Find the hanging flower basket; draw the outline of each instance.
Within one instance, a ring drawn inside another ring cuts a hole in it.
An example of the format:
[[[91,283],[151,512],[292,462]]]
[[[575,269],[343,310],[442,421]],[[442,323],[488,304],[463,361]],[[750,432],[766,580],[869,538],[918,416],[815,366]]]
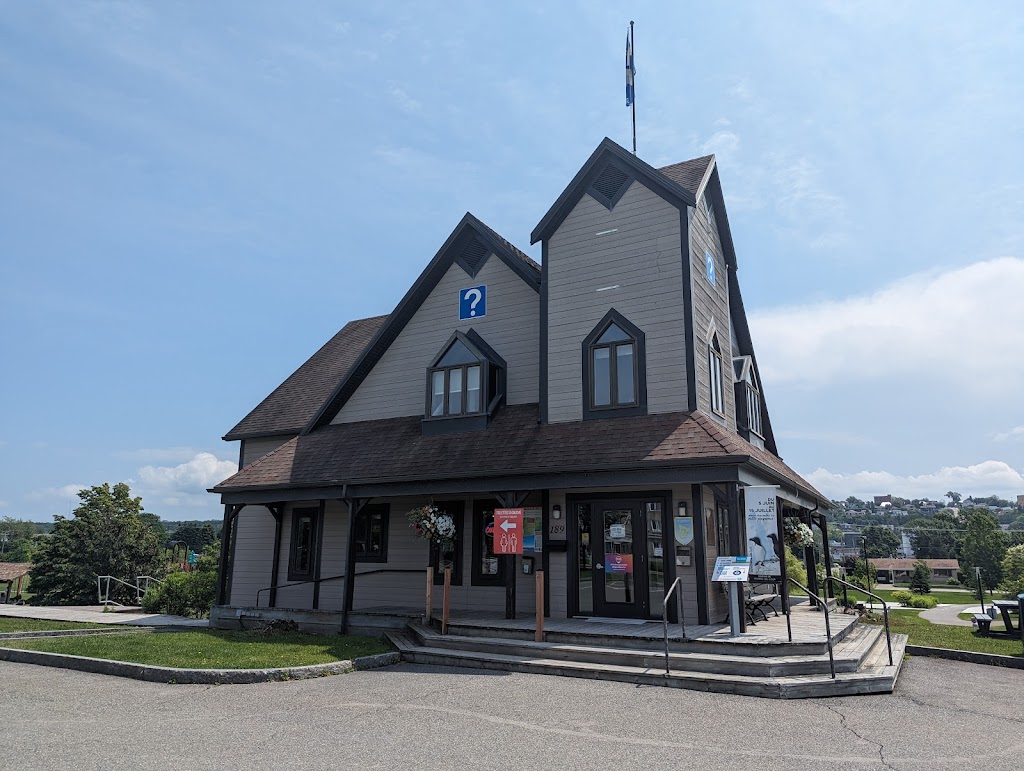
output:
[[[417,536],[429,541],[437,547],[443,561],[450,561],[455,546],[456,530],[453,518],[447,513],[432,505],[428,505],[411,510],[407,516],[411,527]]]
[[[814,537],[811,528],[796,518],[788,517],[784,519],[784,540],[786,545],[793,549],[801,549],[814,546]]]

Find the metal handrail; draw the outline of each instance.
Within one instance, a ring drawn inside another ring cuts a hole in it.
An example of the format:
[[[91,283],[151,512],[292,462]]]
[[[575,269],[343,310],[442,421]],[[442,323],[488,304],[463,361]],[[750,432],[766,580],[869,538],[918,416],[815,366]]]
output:
[[[97,576],[98,603],[105,606],[110,605],[116,605],[119,607],[125,607],[120,603],[110,599],[110,586],[111,580],[124,586],[136,592],[137,600],[139,599],[139,589],[137,585],[130,584],[122,579],[109,575]],[[105,587],[100,583],[104,579],[106,580]]]
[[[665,665],[666,675],[670,673],[670,669],[668,627],[667,609],[669,600],[674,592],[676,593],[677,602],[677,612],[681,635],[683,641],[687,640],[684,623],[682,593],[681,587],[682,577],[677,577],[667,591],[662,602],[662,613],[664,637]]]
[[[833,648],[830,625],[830,614],[828,603],[792,578],[787,577],[787,581],[802,590],[810,597],[818,601],[824,609],[827,645],[829,655],[831,678],[836,679]],[[788,636],[789,642],[792,642],[792,634],[788,593],[786,592],[785,610],[786,614]]]
[[[137,596],[140,600],[149,591],[150,583],[162,584],[165,581],[148,575],[144,575],[140,576],[136,576],[136,584]],[[145,587],[141,586],[143,581],[145,581]]]
[[[335,576],[331,576],[326,578],[314,579],[298,582],[289,582],[261,589],[256,592],[256,607],[260,608],[260,593],[267,592],[277,589],[284,588],[302,586],[308,584],[317,584],[344,578],[346,574],[340,574]],[[384,568],[357,572],[353,575],[357,576],[380,573],[400,573],[421,574],[423,570],[417,569],[390,569]]]
[[[842,579],[831,576],[826,576],[826,582],[836,581],[844,585],[844,601],[848,602],[848,596],[846,593],[846,587],[852,588],[878,600],[882,605],[888,652],[889,667],[893,665],[893,661],[888,606],[885,600],[881,597],[875,594]]]

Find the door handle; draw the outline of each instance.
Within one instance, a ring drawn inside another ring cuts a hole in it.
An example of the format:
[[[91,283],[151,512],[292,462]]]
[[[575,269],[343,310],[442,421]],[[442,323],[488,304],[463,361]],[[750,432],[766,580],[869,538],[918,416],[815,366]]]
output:
[[[595,564],[595,569],[598,570],[603,570],[603,564],[602,562],[598,562],[596,563]]]

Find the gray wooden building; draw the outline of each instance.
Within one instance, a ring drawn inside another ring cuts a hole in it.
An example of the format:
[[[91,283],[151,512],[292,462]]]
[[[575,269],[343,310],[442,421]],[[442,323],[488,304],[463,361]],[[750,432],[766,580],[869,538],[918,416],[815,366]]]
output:
[[[665,588],[681,577],[685,620],[700,625],[723,620],[727,599],[709,577],[717,555],[746,553],[742,491],[748,485],[774,485],[787,513],[806,515],[829,502],[780,459],[741,298],[736,258],[714,155],[655,169],[605,138],[530,234],[544,255],[539,265],[472,215],[465,215],[391,314],[350,322],[224,437],[240,443],[240,471],[214,488],[225,506],[221,583],[212,623],[228,627],[248,615],[291,615],[313,628],[344,629],[354,617],[422,612],[426,569],[438,559],[406,523],[408,510],[430,502],[454,516],[458,529],[451,598],[454,612],[511,616],[536,612],[535,570],[544,569],[545,613],[550,617],[661,618]],[[496,507],[524,507],[534,535],[534,550],[513,559],[494,555],[493,512]],[[692,522],[692,539],[673,538],[676,518]]]

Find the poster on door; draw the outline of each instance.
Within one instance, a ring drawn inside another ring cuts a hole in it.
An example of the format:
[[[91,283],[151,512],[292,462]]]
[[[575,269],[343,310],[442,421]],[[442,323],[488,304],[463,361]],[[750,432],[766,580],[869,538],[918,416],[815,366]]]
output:
[[[605,555],[605,572],[617,574],[633,574],[632,554],[609,553]]]
[[[776,578],[781,576],[781,561],[784,557],[784,545],[778,529],[776,486],[750,486],[744,488],[747,543],[747,554],[750,559],[749,575],[756,577]]]

